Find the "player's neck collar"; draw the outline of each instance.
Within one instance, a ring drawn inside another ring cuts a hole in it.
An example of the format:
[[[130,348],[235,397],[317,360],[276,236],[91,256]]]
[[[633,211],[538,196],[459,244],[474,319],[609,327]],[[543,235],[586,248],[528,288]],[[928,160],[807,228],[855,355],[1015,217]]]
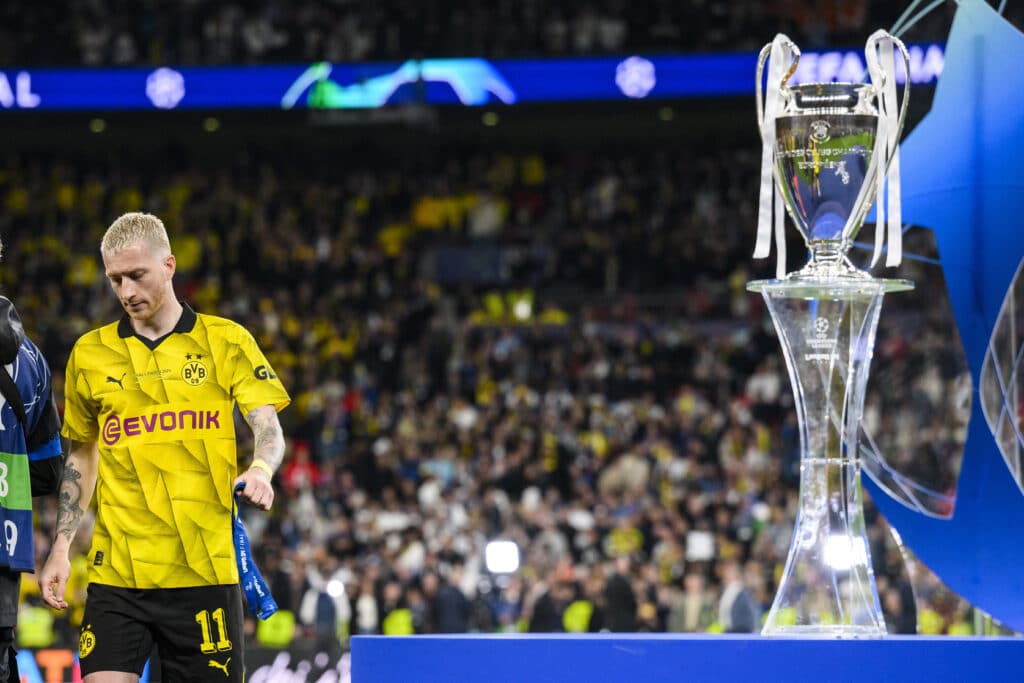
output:
[[[196,324],[197,314],[185,301],[180,301],[182,308],[181,316],[173,329],[168,333],[156,339],[149,339],[137,334],[133,328],[128,315],[124,314],[118,322],[118,335],[122,338],[135,337],[153,351],[164,339],[175,333],[190,333]]]

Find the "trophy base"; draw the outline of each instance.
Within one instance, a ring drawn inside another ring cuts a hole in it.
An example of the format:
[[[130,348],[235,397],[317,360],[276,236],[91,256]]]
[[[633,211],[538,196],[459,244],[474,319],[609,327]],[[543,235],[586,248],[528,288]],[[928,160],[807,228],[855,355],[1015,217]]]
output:
[[[761,292],[777,332],[789,372],[800,433],[800,482],[796,520],[785,567],[778,581],[775,597],[761,632],[766,636],[809,638],[883,638],[887,633],[873,572],[861,494],[858,437],[869,366],[884,293],[911,288],[909,281],[876,279],[864,274],[844,278],[828,279],[796,274],[788,278],[748,283],[750,289]]]
[[[840,299],[845,300],[869,298],[881,293],[895,292],[912,290],[915,286],[911,281],[903,279],[885,279],[870,277],[849,277],[829,278],[814,276],[802,276],[799,272],[783,279],[759,280],[748,282],[746,287],[749,292],[768,293],[789,298],[816,299]]]
[[[820,639],[874,639],[887,637],[888,633],[885,629],[872,626],[838,625],[790,625],[762,630],[762,635],[782,638],[789,637],[805,639],[811,638]]]

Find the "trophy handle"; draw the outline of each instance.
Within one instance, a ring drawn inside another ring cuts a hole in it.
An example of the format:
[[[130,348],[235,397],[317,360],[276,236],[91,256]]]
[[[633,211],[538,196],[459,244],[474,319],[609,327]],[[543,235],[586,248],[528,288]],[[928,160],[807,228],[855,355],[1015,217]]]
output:
[[[783,100],[788,96],[786,84],[795,71],[800,57],[799,48],[784,34],[779,33],[759,54],[756,75],[757,122],[762,141],[762,158],[760,178],[757,238],[754,257],[760,259],[769,255],[773,228],[777,250],[777,272],[780,278],[785,274],[785,250],[784,213],[780,191],[772,178],[777,178],[774,159],[775,117],[781,112]],[[770,60],[767,78],[767,95],[763,92],[762,80],[766,64]]]
[[[772,50],[775,41],[765,45],[761,50],[758,57],[756,72],[756,100],[757,114],[756,118],[759,131],[763,136],[763,127],[765,114],[764,105],[764,89],[763,82],[764,70]],[[777,34],[776,40],[782,39],[783,43],[792,51],[793,60],[789,67],[784,73],[778,86],[781,91],[795,72],[800,58],[800,50],[793,41],[783,34]]]
[[[881,91],[885,85],[885,80],[891,77],[895,79],[895,73],[890,75],[881,69],[875,57],[878,41],[885,38],[889,39],[902,56],[905,68],[905,76],[902,100],[896,126],[894,141],[898,144],[899,132],[902,131],[909,104],[910,74],[910,57],[904,43],[898,38],[880,29],[869,38],[866,53],[869,66],[869,72],[881,77],[876,86],[876,96],[881,98]]]
[[[764,98],[763,89],[763,75],[765,67],[771,51],[772,43],[767,43],[761,50],[758,57],[756,72],[756,118],[759,132],[763,135],[763,127],[764,111],[763,102]]]
[[[894,37],[893,42],[899,51],[903,58],[905,66],[905,77],[902,101],[897,124],[897,131],[902,132],[909,103],[909,93],[911,77],[910,72],[911,71],[909,54],[903,42],[899,39]],[[895,138],[895,144],[898,144],[898,132]]]
[[[871,262],[873,267],[878,261],[884,241],[888,241],[889,247],[886,258],[886,266],[897,266],[902,258],[902,230],[901,203],[899,193],[899,140],[909,103],[910,71],[910,59],[904,44],[896,37],[883,30],[878,30],[868,40],[865,54],[874,92],[878,102],[879,124],[876,150],[871,163],[879,161],[875,181],[878,200],[875,244]],[[905,73],[903,102],[898,106],[897,101],[895,53],[897,48],[904,59]],[[884,191],[886,198],[885,204],[881,203]]]

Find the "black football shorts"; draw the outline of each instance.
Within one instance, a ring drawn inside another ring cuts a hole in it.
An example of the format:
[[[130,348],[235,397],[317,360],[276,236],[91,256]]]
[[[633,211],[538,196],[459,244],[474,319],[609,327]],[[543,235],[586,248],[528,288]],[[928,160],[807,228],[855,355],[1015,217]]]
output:
[[[103,671],[131,672],[140,676],[155,647],[159,650],[160,680],[166,683],[190,683],[204,681],[223,683],[242,683],[244,676],[243,608],[240,588],[236,585],[226,585],[165,589],[135,589],[89,584],[79,645],[79,654],[82,675]]]

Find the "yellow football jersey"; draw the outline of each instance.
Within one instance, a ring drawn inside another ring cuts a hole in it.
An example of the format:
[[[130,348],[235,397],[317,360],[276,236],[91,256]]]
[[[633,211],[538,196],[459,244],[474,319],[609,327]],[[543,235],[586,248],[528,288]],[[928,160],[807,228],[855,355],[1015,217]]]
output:
[[[233,408],[236,403],[244,415],[263,404],[282,410],[291,400],[250,333],[238,324],[224,318],[198,314],[187,306],[173,332],[156,341],[136,336],[127,317],[83,335],[72,350],[66,372],[63,436],[78,442],[98,441],[100,456],[96,493],[97,514],[90,555],[90,582],[132,588],[169,588],[238,583],[238,575],[232,536],[232,483],[237,474]]]

